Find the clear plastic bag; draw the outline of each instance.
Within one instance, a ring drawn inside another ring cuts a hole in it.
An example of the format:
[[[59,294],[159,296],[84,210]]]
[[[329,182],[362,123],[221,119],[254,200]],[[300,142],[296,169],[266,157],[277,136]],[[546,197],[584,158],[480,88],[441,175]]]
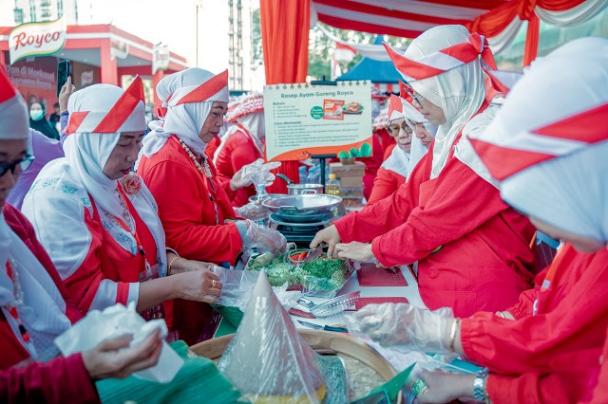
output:
[[[291,319],[273,292],[264,273],[260,273],[254,292],[248,304],[241,324],[218,365],[221,372],[237,387],[244,397],[254,403],[261,402],[299,403],[303,402],[320,403],[326,395],[326,385],[316,365],[314,352],[300,337]]]

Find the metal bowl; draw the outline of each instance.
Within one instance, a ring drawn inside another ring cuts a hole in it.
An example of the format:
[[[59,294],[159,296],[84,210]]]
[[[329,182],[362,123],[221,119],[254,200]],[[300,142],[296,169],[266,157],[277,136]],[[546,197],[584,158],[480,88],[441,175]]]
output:
[[[264,200],[282,196],[284,196],[284,194],[276,194],[272,193],[274,194],[269,194],[263,195],[260,199],[260,196],[258,195],[253,195],[248,198],[248,201],[251,202],[263,202]]]
[[[342,198],[333,195],[321,194],[316,194],[312,195],[288,195],[265,200],[262,202],[263,206],[273,211],[281,210],[283,212],[324,211],[330,210],[341,204]]]

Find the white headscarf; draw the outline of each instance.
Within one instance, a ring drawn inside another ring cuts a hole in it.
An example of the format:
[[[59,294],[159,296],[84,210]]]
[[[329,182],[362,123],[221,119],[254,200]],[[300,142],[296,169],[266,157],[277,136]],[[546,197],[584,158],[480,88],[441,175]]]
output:
[[[2,312],[15,336],[35,360],[48,360],[57,355],[58,351],[53,342],[55,338],[70,327],[70,323],[64,313],[66,308],[64,300],[51,277],[31,251],[7,223],[2,209],[0,216],[0,304]],[[22,98],[16,91],[0,67],[0,92],[2,99],[0,103],[0,139],[29,139],[27,108]],[[30,342],[24,341],[17,322],[8,311],[11,306],[16,308],[20,319],[31,337]],[[9,278],[6,268],[9,261],[14,273],[14,282]],[[22,293],[21,299],[17,299],[15,292],[20,288]]]
[[[469,63],[461,65],[435,76],[415,81],[410,83],[414,90],[428,100],[442,109],[447,121],[439,126],[435,138],[432,163],[431,178],[435,178],[439,175],[446,163],[453,143],[458,134],[469,120],[477,113],[485,98],[486,93],[483,73],[480,59],[478,58]],[[465,27],[458,25],[444,25],[429,29],[412,41],[404,56],[414,60],[423,58],[424,56],[454,45],[467,42],[470,34]]]
[[[167,112],[161,127],[157,120],[151,127],[152,131],[144,138],[141,154],[148,157],[153,155],[161,149],[171,135],[176,135],[198,154],[203,155],[206,145],[199,137],[200,132],[206,119],[210,112],[214,101],[228,102],[229,93],[227,83],[227,71],[216,75],[208,71],[198,68],[191,68],[164,77],[157,85],[157,93],[162,100],[166,100]],[[211,91],[204,91],[205,84],[216,84],[211,87]]]
[[[90,244],[92,238],[85,221],[85,210],[92,216],[92,203],[96,204],[102,224],[122,248],[134,255],[138,252],[138,244],[132,234],[135,230],[135,221],[122,201],[118,189],[119,180],[110,179],[103,173],[103,169],[119,139],[122,132],[143,131],[145,127],[143,97],[141,79],[137,78],[125,92],[117,86],[106,84],[97,84],[75,92],[70,98],[68,106],[70,121],[64,146],[65,157],[51,162],[43,168],[24,200],[23,211],[35,227],[39,239],[51,257],[63,279],[68,278],[78,269],[88,254],[88,250],[82,247]],[[126,194],[142,220],[148,227],[156,243],[161,276],[166,272],[165,240],[163,228],[157,214],[157,206],[151,194],[138,176],[133,178],[139,181],[140,191]],[[106,284],[98,291],[92,308],[103,308],[116,292],[116,285]],[[116,218],[126,221],[130,231],[119,225]],[[129,291],[130,298],[136,299],[137,290]],[[51,200],[54,206],[44,205]]]
[[[608,40],[596,38],[583,38],[569,43],[532,65],[530,69],[511,91],[504,104],[486,130],[471,141],[492,174],[500,181],[501,195],[506,202],[528,215],[566,231],[603,242],[608,242],[608,133],[605,126],[608,121]]]

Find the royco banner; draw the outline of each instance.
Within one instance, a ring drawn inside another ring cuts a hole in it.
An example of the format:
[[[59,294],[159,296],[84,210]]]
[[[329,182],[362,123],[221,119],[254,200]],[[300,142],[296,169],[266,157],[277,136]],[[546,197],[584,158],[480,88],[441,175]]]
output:
[[[50,55],[59,51],[63,48],[66,37],[66,26],[63,18],[58,20],[46,22],[28,23],[17,26],[11,32],[9,36],[10,62],[12,64],[21,59],[34,56]]]
[[[371,137],[372,133],[371,110],[371,83],[367,81],[346,81],[328,86],[313,86],[306,84],[282,84],[266,86],[264,90],[264,107],[266,138],[266,159],[271,160],[304,160],[312,155],[327,154],[334,154],[343,156],[366,157],[371,155]]]

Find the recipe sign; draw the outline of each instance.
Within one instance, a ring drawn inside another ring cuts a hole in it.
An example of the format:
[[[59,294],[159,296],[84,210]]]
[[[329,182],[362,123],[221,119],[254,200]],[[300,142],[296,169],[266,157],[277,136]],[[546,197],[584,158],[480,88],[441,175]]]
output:
[[[348,154],[354,157],[366,157],[371,155],[372,134],[371,101],[371,81],[343,81],[333,85],[283,84],[266,86],[264,90],[264,107],[266,138],[266,159],[277,161],[303,160],[317,154]]]

